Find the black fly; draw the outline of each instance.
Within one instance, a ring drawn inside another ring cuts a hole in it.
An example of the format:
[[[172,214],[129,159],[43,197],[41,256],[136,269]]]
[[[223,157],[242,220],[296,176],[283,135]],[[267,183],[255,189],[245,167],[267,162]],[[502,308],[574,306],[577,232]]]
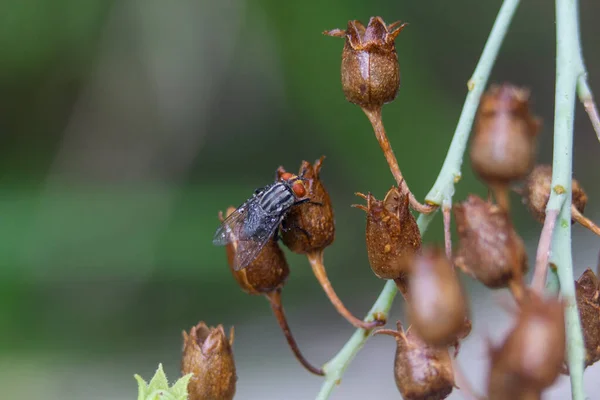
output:
[[[224,220],[215,233],[213,240],[213,245],[224,245],[236,241],[237,249],[234,264],[234,270],[241,270],[250,264],[257,256],[268,240],[272,239],[278,227],[292,206],[309,201],[303,179],[289,173],[284,173],[279,180],[261,189],[257,189],[252,197],[240,206]]]

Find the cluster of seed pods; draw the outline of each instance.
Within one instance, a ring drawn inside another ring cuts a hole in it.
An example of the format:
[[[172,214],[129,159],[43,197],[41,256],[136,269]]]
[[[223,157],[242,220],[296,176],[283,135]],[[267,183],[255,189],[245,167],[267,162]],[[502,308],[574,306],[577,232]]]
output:
[[[372,271],[379,279],[394,280],[404,299],[409,326],[406,331],[398,320],[396,329],[377,329],[375,333],[394,337],[397,344],[393,372],[396,384],[404,400],[444,399],[458,386],[456,365],[453,360],[458,354],[460,342],[471,333],[469,300],[457,276],[461,271],[491,289],[509,288],[516,301],[515,324],[500,345],[490,347],[487,399],[538,399],[566,368],[564,362],[565,349],[564,304],[558,298],[543,298],[524,284],[528,260],[523,241],[515,230],[510,217],[510,190],[516,182],[525,182],[524,188],[519,190],[535,218],[543,223],[551,185],[551,166],[535,166],[536,139],[542,123],[529,110],[529,91],[509,84],[492,86],[482,97],[475,124],[469,152],[474,172],[488,187],[492,196],[485,200],[473,194],[453,207],[459,247],[452,252],[449,226],[445,227],[447,248],[424,244],[412,209],[422,213],[435,212],[436,205],[419,203],[408,188],[386,135],[381,117],[381,108],[396,97],[400,84],[400,74],[394,40],[406,25],[398,22],[388,25],[379,17],[372,17],[366,27],[359,21],[349,21],[346,30],[334,29],[324,34],[345,39],[341,70],[343,92],[347,100],[361,107],[369,119],[396,183],[380,201],[371,194],[356,193],[367,203],[353,206],[366,212],[366,250]],[[291,174],[281,167],[277,170],[277,180],[299,177],[308,200],[291,208],[281,220],[281,226],[249,264],[240,270],[235,264],[240,238],[233,238],[227,245],[227,256],[232,274],[241,288],[250,295],[265,295],[294,355],[307,370],[317,375],[325,373],[305,359],[291,333],[281,302],[281,293],[290,271],[278,239],[293,252],[306,255],[316,277],[334,306],[351,324],[368,332],[386,323],[382,318],[366,323],[349,312],[335,293],[324,268],[324,250],[333,243],[335,236],[334,212],[329,195],[320,177],[323,157],[312,164],[303,160],[298,175]],[[228,341],[222,327],[209,328],[202,322],[184,334],[183,374],[195,373],[189,385],[191,399],[232,399],[235,392],[236,373],[232,354],[233,330]],[[600,282],[592,271],[588,270],[575,282],[586,347],[586,366],[600,360]],[[600,231],[583,213],[587,197],[578,182],[573,180],[573,219],[596,233]],[[230,207],[225,217],[236,211]]]

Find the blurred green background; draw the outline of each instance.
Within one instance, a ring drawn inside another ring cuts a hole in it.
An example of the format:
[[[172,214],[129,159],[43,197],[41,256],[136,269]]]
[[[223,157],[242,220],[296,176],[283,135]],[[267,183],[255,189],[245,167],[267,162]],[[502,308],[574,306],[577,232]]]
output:
[[[339,70],[343,40],[320,35],[325,29],[344,28],[349,18],[367,22],[371,14],[411,23],[396,40],[403,81],[397,100],[384,108],[384,121],[402,169],[412,190],[422,199],[436,178],[459,116],[469,79],[501,1],[281,1],[0,0],[0,386],[3,399],[135,399],[134,372],[149,379],[160,361],[171,379],[178,375],[182,331],[201,321],[236,327],[235,355],[238,366],[238,399],[311,399],[320,387],[320,379],[308,375],[293,359],[264,299],[243,294],[229,274],[223,249],[211,246],[218,210],[243,202],[255,189],[270,182],[279,164],[294,171],[302,161],[327,156],[322,174],[336,210],[337,237],[324,258],[334,287],[353,312],[363,316],[383,285],[370,271],[364,245],[364,214],[348,206],[356,201],[354,191],[370,191],[380,197],[394,183],[367,120],[359,108],[345,101],[341,90]],[[521,4],[491,77],[491,82],[509,81],[532,89],[532,108],[545,122],[540,139],[539,160],[551,161],[555,39],[553,2],[537,0]],[[336,352],[354,330],[333,310],[317,284],[304,257],[288,254],[292,272],[283,296],[290,323],[304,353],[315,363],[323,363]],[[374,338],[356,360],[332,399],[398,398],[391,372],[394,348],[391,339]],[[497,296],[465,278],[474,299],[475,328],[460,357],[476,387],[485,388],[485,336],[499,337],[511,320],[496,307]],[[598,155],[600,146],[581,106],[577,106],[574,171],[591,196],[586,215],[600,220]],[[600,54],[598,48],[600,2],[581,0],[582,37],[592,90],[600,97]],[[578,274],[597,260],[598,239],[582,228],[574,226],[575,261]],[[513,217],[533,259],[539,228],[514,197]],[[485,193],[465,162],[464,178],[457,190],[456,201],[470,192]],[[600,368],[586,371],[587,394],[600,393]],[[568,380],[562,377],[547,398],[562,399],[568,392]],[[440,217],[426,236],[426,241],[441,241]],[[391,319],[402,316],[398,301]]]

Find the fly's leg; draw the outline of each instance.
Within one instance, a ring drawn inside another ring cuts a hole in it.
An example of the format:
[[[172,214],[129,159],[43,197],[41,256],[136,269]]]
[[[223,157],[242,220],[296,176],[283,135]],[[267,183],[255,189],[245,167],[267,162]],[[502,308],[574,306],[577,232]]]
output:
[[[309,198],[306,198],[299,200],[294,203],[294,206],[305,203],[321,206],[325,205],[324,204],[320,202],[317,202],[313,201]]]
[[[311,239],[311,235],[304,229],[300,227],[295,224],[288,225],[285,220],[284,220],[281,225],[281,229],[283,232],[287,232],[293,230],[297,230],[303,233],[306,237],[309,243]],[[279,239],[283,239],[282,238],[279,234]]]

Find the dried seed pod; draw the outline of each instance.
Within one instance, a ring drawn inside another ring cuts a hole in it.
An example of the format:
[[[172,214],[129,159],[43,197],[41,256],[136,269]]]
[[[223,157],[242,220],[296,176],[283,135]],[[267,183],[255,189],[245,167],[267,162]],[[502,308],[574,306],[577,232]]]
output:
[[[528,176],[523,195],[523,199],[535,219],[542,223],[544,223],[546,207],[551,193],[552,175],[552,165],[537,165]],[[587,201],[587,196],[577,180],[573,178],[572,183],[572,203],[579,212],[583,214]]]
[[[322,250],[331,244],[335,237],[335,226],[333,209],[329,195],[320,178],[320,171],[324,156],[311,165],[308,161],[303,161],[298,175],[308,181],[308,186],[310,201],[303,203],[292,208],[283,221],[282,226],[282,239],[285,245],[295,253],[304,254]],[[279,178],[287,173],[281,166],[277,172]]]
[[[523,381],[513,374],[502,370],[492,370],[488,386],[488,395],[485,399],[490,400],[541,400],[541,390],[527,386]]]
[[[181,368],[183,376],[192,372],[193,375],[188,385],[189,400],[226,400],[233,399],[236,388],[237,375],[231,346],[233,345],[233,327],[228,341],[222,325],[215,327],[208,327],[203,321],[191,328],[190,333],[183,331],[183,354]]]
[[[454,261],[457,266],[490,288],[506,287],[510,282],[520,282],[528,267],[527,262],[527,256],[523,241],[515,231],[508,215],[503,209],[474,195],[469,195],[467,200],[454,206],[454,211],[459,239],[459,249]]]
[[[492,186],[499,185],[506,185],[512,181],[524,178],[534,165],[536,147],[535,140],[541,125],[540,120],[532,116],[529,109],[529,91],[507,84],[499,85],[494,85],[482,96],[475,124],[474,135],[471,143],[470,154],[473,169],[483,181]]]
[[[586,358],[585,363],[586,367],[591,365],[600,360],[600,282],[594,273],[591,269],[587,269],[575,283],[576,297],[578,308],[582,326],[585,346],[586,350]]]
[[[387,26],[381,17],[371,17],[366,28],[360,21],[354,20],[349,21],[346,30],[336,29],[324,32],[325,35],[337,37],[345,37],[346,41],[342,55],[341,73],[343,90],[347,100],[364,108],[379,108],[384,104],[392,101],[396,96],[400,83],[400,75],[395,43],[395,39],[407,24],[400,24],[399,20]]]
[[[410,327],[404,333],[401,323],[397,322],[397,331],[387,330],[380,330],[375,333],[391,335],[395,337],[397,345],[394,367],[394,373],[396,384],[404,400],[441,400],[449,396],[454,386],[454,377],[451,359],[447,348],[443,347],[430,346],[417,336]]]
[[[235,270],[234,266],[235,254],[238,244],[236,239],[226,245],[227,258],[230,270],[236,280],[242,289],[246,292],[253,295],[269,293],[279,288],[283,287],[289,274],[289,268],[283,252],[280,248],[275,237],[268,241],[257,256],[246,268],[239,270]],[[234,206],[227,209],[227,217],[235,210]],[[221,212],[218,217],[223,221]]]
[[[294,355],[305,368],[312,373],[323,376],[323,371],[310,364],[303,356],[294,338],[286,318],[281,300],[281,290],[289,274],[289,268],[283,252],[280,248],[275,237],[266,243],[257,256],[246,268],[239,270],[234,269],[234,262],[238,244],[236,239],[226,245],[227,257],[231,272],[240,286],[245,292],[253,295],[264,294],[269,301],[274,314]],[[227,211],[227,216],[234,212],[236,208],[230,207]],[[223,221],[223,217],[220,212],[219,218]]]
[[[509,383],[529,393],[537,393],[552,385],[562,370],[565,354],[564,304],[555,298],[543,299],[531,292],[528,301],[523,303],[519,312],[515,326],[499,348],[491,348],[491,368],[489,378],[490,394],[493,388],[500,389]]]
[[[443,250],[436,248],[424,248],[421,253],[406,257],[410,270],[408,284],[407,312],[415,333],[427,343],[431,345],[446,346],[455,344],[458,337],[464,335],[465,329],[465,323],[469,312],[466,298],[453,267],[444,254]]]
[[[409,198],[407,194],[403,194],[397,187],[392,187],[387,193],[383,201],[378,200],[370,194],[367,195],[356,193],[367,200],[367,206],[353,205],[367,212],[366,233],[366,241],[368,257],[372,270],[380,279],[397,279],[409,272],[402,269],[405,265],[401,259],[406,255],[418,251],[421,246],[421,235],[415,219],[409,208]]]

